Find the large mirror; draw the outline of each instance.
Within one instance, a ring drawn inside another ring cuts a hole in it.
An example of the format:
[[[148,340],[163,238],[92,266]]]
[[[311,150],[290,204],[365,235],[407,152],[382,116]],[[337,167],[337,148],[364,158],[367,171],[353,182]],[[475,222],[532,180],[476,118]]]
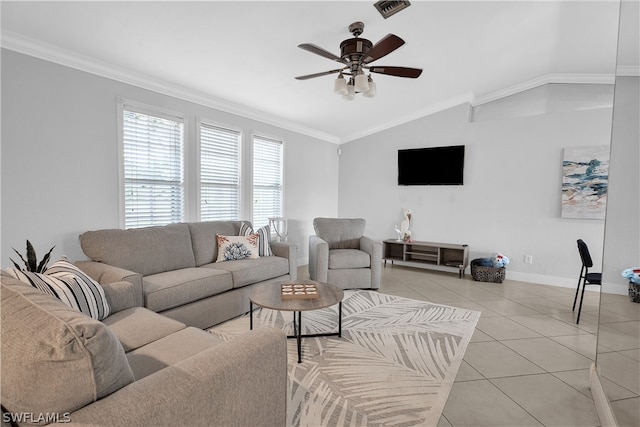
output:
[[[596,362],[597,369],[596,384],[592,386],[602,425],[640,426],[640,303],[633,302],[628,293],[628,281],[620,274],[626,268],[640,266],[640,174],[640,86],[639,67],[640,13],[638,0],[623,0],[620,5],[619,39],[614,101],[608,200],[603,257],[603,280],[598,327],[598,340]],[[598,397],[597,390],[604,390],[604,396]]]

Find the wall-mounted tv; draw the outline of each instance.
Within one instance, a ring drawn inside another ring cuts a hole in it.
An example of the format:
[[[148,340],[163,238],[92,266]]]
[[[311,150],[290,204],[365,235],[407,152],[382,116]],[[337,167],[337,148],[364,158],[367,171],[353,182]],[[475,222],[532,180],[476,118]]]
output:
[[[463,185],[465,146],[459,145],[457,146],[434,147],[411,149],[402,149],[398,150],[398,185],[408,186],[409,185]]]

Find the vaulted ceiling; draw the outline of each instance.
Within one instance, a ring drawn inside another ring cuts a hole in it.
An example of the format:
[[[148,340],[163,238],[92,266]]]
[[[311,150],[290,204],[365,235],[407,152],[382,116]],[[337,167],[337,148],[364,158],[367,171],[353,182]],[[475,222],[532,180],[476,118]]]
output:
[[[548,82],[611,83],[615,71],[619,2],[604,1],[412,1],[408,8],[384,20],[370,1],[179,1],[55,2],[2,2],[2,43],[3,47],[167,93],[338,143],[349,141],[463,102],[478,104]],[[335,74],[301,81],[293,77],[339,68],[338,63],[298,48],[297,44],[312,43],[338,55],[340,41],[352,37],[347,27],[357,20],[365,23],[363,36],[375,43],[391,32],[407,43],[372,65],[417,67],[424,70],[418,80],[373,74],[378,96],[347,101],[332,92]]]

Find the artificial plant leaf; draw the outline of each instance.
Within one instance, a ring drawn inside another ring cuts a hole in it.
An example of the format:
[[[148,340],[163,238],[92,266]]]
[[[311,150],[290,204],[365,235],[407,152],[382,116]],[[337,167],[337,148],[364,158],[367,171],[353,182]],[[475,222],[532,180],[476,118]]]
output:
[[[12,248],[14,251],[20,258],[24,264],[28,271],[28,264],[27,262],[19,252],[14,248]],[[23,271],[23,268],[19,267],[15,262],[13,263],[17,265],[15,266],[22,271]]]
[[[16,269],[22,271],[22,267],[19,267],[21,266],[17,264],[14,260],[10,258],[11,263],[12,262]]]
[[[26,244],[27,248],[27,252],[26,252],[28,264],[27,265],[27,270],[32,272],[36,272],[37,270],[37,258],[35,250],[29,240],[27,238]]]
[[[40,273],[44,272],[49,261],[53,250],[55,248],[55,244],[43,258],[37,268],[36,272]]]

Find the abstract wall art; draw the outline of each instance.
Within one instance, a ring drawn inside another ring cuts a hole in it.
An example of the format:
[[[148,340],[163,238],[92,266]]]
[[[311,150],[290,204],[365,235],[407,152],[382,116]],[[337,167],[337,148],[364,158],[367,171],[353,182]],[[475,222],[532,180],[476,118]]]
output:
[[[561,218],[592,219],[604,219],[606,211],[610,145],[574,147],[564,148],[562,191],[562,201]]]

